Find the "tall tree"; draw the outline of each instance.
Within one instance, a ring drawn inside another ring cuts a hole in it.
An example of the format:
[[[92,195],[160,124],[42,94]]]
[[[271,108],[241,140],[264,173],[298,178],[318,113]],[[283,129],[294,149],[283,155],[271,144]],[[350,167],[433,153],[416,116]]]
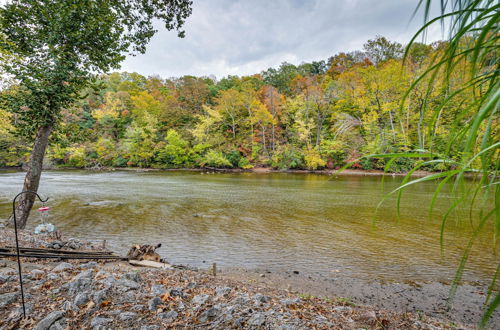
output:
[[[56,127],[62,109],[71,106],[78,97],[79,91],[91,82],[97,72],[106,72],[113,68],[118,68],[127,51],[144,53],[147,44],[156,31],[152,24],[155,19],[163,21],[167,30],[177,29],[181,38],[185,32],[180,30],[185,20],[191,13],[192,2],[188,0],[145,1],[135,0],[111,0],[107,1],[87,0],[52,0],[48,1],[36,0],[8,1],[0,7],[0,47],[2,54],[6,54],[0,63],[3,70],[14,78],[19,86],[19,92],[5,100],[8,107],[19,115],[22,122],[21,133],[34,139],[29,166],[24,183],[23,190],[37,191],[42,171],[42,164],[50,134]],[[34,201],[34,195],[27,194],[22,196],[18,209],[19,227],[24,228]]]

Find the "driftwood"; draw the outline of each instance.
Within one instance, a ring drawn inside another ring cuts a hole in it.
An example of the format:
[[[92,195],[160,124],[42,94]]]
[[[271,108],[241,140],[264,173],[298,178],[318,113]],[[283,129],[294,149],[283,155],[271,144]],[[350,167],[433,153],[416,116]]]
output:
[[[159,262],[148,260],[129,260],[129,263],[132,265],[136,266],[149,267],[163,269],[172,269],[175,268],[171,265],[167,263]]]

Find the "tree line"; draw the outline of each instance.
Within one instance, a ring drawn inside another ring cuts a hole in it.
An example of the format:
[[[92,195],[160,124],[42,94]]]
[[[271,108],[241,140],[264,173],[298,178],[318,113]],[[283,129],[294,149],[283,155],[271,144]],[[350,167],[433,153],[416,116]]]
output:
[[[404,46],[380,36],[365,43],[362,51],[341,52],[326,60],[296,65],[284,62],[278,67],[247,76],[230,76],[223,78],[186,76],[167,79],[156,76],[146,77],[137,73],[117,72],[99,76],[93,85],[78,92],[78,101],[61,112],[61,119],[51,137],[46,161],[57,166],[82,167],[127,167],[182,168],[205,167],[248,169],[263,166],[279,169],[336,169],[352,161],[353,167],[367,170],[384,168],[393,172],[406,172],[416,165],[418,158],[399,158],[389,164],[386,158],[361,158],[361,156],[426,150],[460,157],[461,145],[454,145],[450,154],[448,132],[468,121],[462,110],[469,106],[474,95],[462,94],[451,103],[446,101],[467,81],[471,65],[466,59],[458,63],[451,78],[441,78],[438,71],[431,87],[424,84],[408,89],[446,48],[446,42],[436,42],[431,44],[413,43],[403,60]],[[0,166],[19,166],[28,160],[30,149],[29,137],[23,137],[19,114],[4,106],[0,111]],[[426,165],[423,169],[434,171],[446,170],[453,166],[451,162]],[[430,117],[437,112],[423,110],[443,107],[436,127],[429,127]],[[17,93],[16,84],[11,84],[2,89],[3,96]]]

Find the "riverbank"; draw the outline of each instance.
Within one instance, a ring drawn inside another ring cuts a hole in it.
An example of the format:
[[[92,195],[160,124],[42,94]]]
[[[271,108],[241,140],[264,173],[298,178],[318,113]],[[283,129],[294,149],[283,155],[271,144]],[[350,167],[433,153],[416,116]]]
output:
[[[405,307],[402,299],[390,299],[395,296],[394,288],[375,283],[355,286],[347,279],[340,279],[330,283],[291,272],[281,274],[264,271],[237,269],[222,269],[215,277],[203,269],[179,269],[163,270],[133,267],[126,262],[66,262],[30,259],[23,261],[23,269],[28,319],[22,319],[21,314],[16,260],[11,259],[0,259],[0,329],[27,328],[47,329],[82,328],[128,328],[143,329],[176,328],[226,328],[305,329],[310,328],[327,329],[336,328],[349,329],[372,328],[409,329],[463,329],[474,328],[474,319],[465,317],[463,324],[454,313],[461,313],[462,309],[439,315],[420,309]],[[42,247],[54,241],[50,237],[34,236],[23,231],[20,242],[21,246]],[[419,301],[430,291],[424,288],[420,297],[407,286],[399,285],[400,294]],[[2,229],[0,233],[0,246],[13,245],[12,230]],[[103,246],[81,241],[77,248],[88,250],[101,250]],[[359,295],[349,295],[348,287],[359,290]],[[475,300],[467,300],[464,308],[473,307]],[[466,296],[458,294],[457,303]],[[374,303],[377,299],[388,304]]]

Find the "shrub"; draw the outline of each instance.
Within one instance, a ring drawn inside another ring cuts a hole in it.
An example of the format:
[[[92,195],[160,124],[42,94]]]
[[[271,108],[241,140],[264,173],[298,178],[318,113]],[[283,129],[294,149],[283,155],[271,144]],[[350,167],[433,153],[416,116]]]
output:
[[[282,170],[291,169],[297,169],[304,168],[304,157],[302,153],[298,150],[294,149],[290,147],[284,147],[284,148],[274,153],[271,159],[271,167]]]
[[[304,151],[304,158],[306,165],[309,170],[315,170],[319,168],[323,168],[326,164],[326,163],[321,157],[321,156],[317,150],[313,149],[309,150]]]
[[[218,167],[216,168],[232,167],[232,165],[230,161],[224,156],[222,152],[218,151],[212,149],[208,151],[202,160],[200,166]]]

